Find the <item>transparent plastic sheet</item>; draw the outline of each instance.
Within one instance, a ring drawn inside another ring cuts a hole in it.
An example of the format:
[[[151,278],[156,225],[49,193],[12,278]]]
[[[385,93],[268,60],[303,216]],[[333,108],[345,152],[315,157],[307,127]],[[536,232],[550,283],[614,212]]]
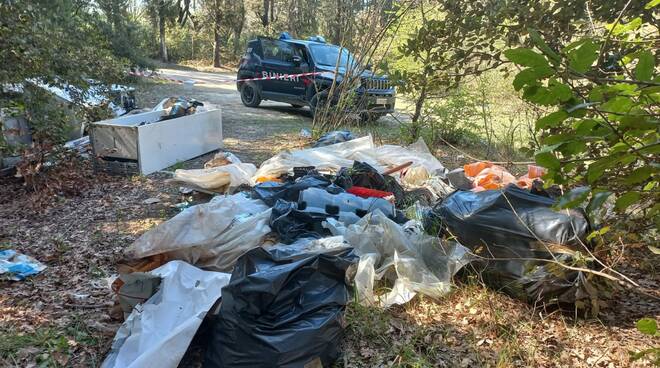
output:
[[[393,145],[385,145],[378,147],[374,150],[373,156],[379,163],[392,166],[397,166],[412,161],[413,163],[410,167],[405,170],[405,175],[401,176],[401,181],[406,184],[413,185],[420,185],[431,176],[444,175],[446,170],[439,160],[433,156],[422,138],[419,138],[416,142],[404,148],[404,147]]]
[[[413,220],[401,226],[389,219],[378,210],[367,215],[355,224],[347,227],[330,217],[325,224],[334,235],[343,235],[347,243],[354,247],[356,254],[360,257],[355,282],[358,298],[362,303],[386,307],[396,304],[404,304],[414,297],[418,292],[433,298],[439,298],[449,291],[451,278],[460,268],[469,262],[469,258],[464,247],[454,242],[441,243],[439,239],[423,233],[421,225]],[[392,289],[387,295],[375,296],[374,291],[377,281],[386,279],[394,283]]]
[[[360,138],[323,147],[313,148],[289,152],[282,152],[263,163],[253,177],[253,181],[260,177],[277,176],[291,171],[293,167],[308,166],[314,166],[317,170],[337,172],[341,167],[351,167],[354,161],[364,162],[375,168],[378,172],[383,172],[387,167],[400,165],[412,161],[412,165],[407,169],[410,173],[410,179],[402,178],[403,182],[410,184],[420,184],[429,177],[435,175],[444,175],[445,169],[441,163],[431,154],[423,140],[419,140],[415,143],[407,147],[388,145],[376,147],[371,136],[366,136]]]
[[[324,170],[336,172],[342,167],[350,167],[353,163],[352,156],[357,152],[373,150],[374,144],[371,136],[367,136],[327,146],[294,151],[284,151],[269,159],[262,164],[253,177],[253,181],[260,177],[278,176],[292,171],[293,167],[314,166],[318,170]],[[374,160],[370,160],[369,164],[378,165]]]
[[[244,184],[250,184],[251,177],[256,173],[256,167],[250,163],[236,163],[227,165],[201,169],[177,169],[174,174],[174,180],[208,190],[216,190],[220,189],[230,191]]]
[[[169,259],[179,259],[208,270],[228,272],[232,269],[237,258],[249,249],[260,246],[264,238],[270,231],[269,222],[271,211],[261,200],[250,199],[243,192],[227,196],[216,196],[208,203],[189,207],[174,217],[150,230],[135,241],[125,252],[127,257],[137,259],[157,254],[166,253]]]
[[[148,273],[162,278],[160,289],[143,304],[137,305],[117,332],[108,355],[102,364],[101,368],[143,368],[147,367],[160,368],[176,368],[208,311],[221,296],[221,289],[230,281],[230,274],[217,272],[203,271],[182,261],[172,261]]]

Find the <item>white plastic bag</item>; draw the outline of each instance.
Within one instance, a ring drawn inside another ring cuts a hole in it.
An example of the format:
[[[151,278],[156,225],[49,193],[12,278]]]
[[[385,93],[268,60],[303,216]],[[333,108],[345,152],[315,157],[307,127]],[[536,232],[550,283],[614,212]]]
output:
[[[208,311],[221,296],[221,290],[230,280],[230,274],[217,272],[203,271],[182,261],[172,261],[150,272],[162,278],[159,290],[142,305],[137,305],[119,329],[113,341],[111,350],[101,366],[103,368],[176,368]]]
[[[249,199],[243,192],[227,196],[216,196],[210,202],[190,207],[168,220],[145,233],[132,244],[125,252],[127,257],[137,259],[157,254],[166,253],[170,259],[182,260],[208,270],[230,272],[237,258],[249,249],[260,246],[264,238],[270,231],[268,224],[271,210],[260,200]]]
[[[256,167],[250,163],[236,163],[227,165],[203,169],[177,169],[174,174],[174,179],[178,181],[196,186],[200,188],[209,190],[226,189],[231,190],[241,185],[250,183],[250,179],[256,173]]]

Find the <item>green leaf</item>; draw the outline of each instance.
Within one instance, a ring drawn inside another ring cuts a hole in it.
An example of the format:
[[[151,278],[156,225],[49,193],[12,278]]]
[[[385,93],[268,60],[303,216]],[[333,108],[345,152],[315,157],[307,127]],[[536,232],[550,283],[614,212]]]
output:
[[[607,112],[622,113],[626,113],[632,108],[633,102],[630,97],[620,96],[616,96],[605,103],[601,105],[601,109]]]
[[[561,60],[560,56],[548,46],[541,36],[538,31],[530,28],[528,32],[532,41],[550,60],[555,62],[557,65]]]
[[[633,19],[627,23],[619,23],[613,28],[612,33],[614,36],[619,35],[623,33],[638,29],[642,24],[642,19],[638,17]],[[613,24],[609,24],[605,27],[609,29],[611,29],[612,28]]]
[[[655,319],[651,318],[643,318],[639,320],[638,320],[636,324],[637,329],[641,332],[648,335],[656,335],[657,331],[657,323]]]
[[[590,39],[587,39],[581,44],[579,48],[571,50],[568,55],[569,62],[569,66],[573,69],[579,73],[584,73],[589,70],[592,64],[596,61],[598,57],[599,45],[595,43]]]
[[[576,122],[573,126],[575,130],[575,134],[581,136],[589,135],[591,133],[592,129],[598,125],[598,121],[591,119],[584,119]]]
[[[587,213],[591,214],[600,209],[606,201],[612,194],[612,192],[606,191],[600,191],[592,194],[592,196],[586,208]]]
[[[647,245],[648,248],[653,254],[660,255],[660,248],[651,245]]]
[[[562,209],[567,208],[574,208],[582,204],[587,198],[591,192],[591,188],[588,186],[581,186],[583,187],[578,187],[566,193],[559,198],[558,207]]]
[[[650,51],[646,50],[639,54],[638,61],[637,65],[635,69],[635,76],[637,80],[643,81],[647,81],[651,80],[655,65],[655,62],[653,54]]]
[[[644,8],[647,10],[649,10],[654,7],[660,4],[660,0],[651,0],[650,2],[646,4]]]
[[[641,183],[650,178],[654,171],[655,171],[653,167],[649,166],[646,166],[635,169],[625,180],[624,183],[627,185],[632,185],[636,184]]]
[[[564,102],[568,100],[572,97],[572,93],[569,86],[555,81],[550,83],[549,88],[554,97],[560,102]]]
[[[590,241],[596,237],[596,236],[601,235],[601,236],[605,234],[610,231],[610,226],[605,226],[600,229],[592,232],[592,233],[588,235],[587,240]]]
[[[620,210],[624,210],[632,204],[636,202],[640,199],[640,193],[638,192],[629,192],[622,195],[617,199],[615,203],[615,207]]]
[[[552,152],[541,152],[536,155],[535,158],[537,164],[543,167],[555,170],[559,170],[561,163]]]
[[[549,67],[547,60],[541,55],[537,53],[530,49],[524,48],[518,48],[514,49],[505,50],[504,53],[505,57],[511,61],[519,65],[530,67]]]
[[[549,76],[553,74],[554,70],[548,67],[539,67],[535,68],[528,68],[521,71],[516,75],[513,81],[513,85],[516,91],[520,90],[523,87],[527,85],[540,85],[538,80]]]
[[[571,141],[573,142],[566,143],[561,146],[560,151],[565,156],[571,156],[580,153],[584,152],[587,150],[587,146],[585,142],[583,141]]]
[[[607,168],[612,168],[618,160],[618,157],[614,156],[609,156],[600,159],[590,164],[587,170],[587,183],[593,183],[600,178]]]
[[[557,111],[539,119],[535,124],[536,130],[544,129],[550,127],[554,127],[556,126],[567,118],[568,118],[568,114],[564,109]]]

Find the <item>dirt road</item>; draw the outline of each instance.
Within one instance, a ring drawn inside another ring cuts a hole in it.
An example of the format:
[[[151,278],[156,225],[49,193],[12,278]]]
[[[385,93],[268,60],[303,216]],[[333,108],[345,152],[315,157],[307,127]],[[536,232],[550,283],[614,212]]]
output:
[[[226,149],[235,153],[242,159],[258,164],[282,150],[302,147],[310,141],[299,136],[302,128],[312,130],[312,117],[308,107],[295,108],[288,104],[263,100],[258,108],[245,107],[241,101],[233,79],[237,76],[233,73],[202,72],[193,70],[175,69],[159,69],[159,76],[174,81],[151,83],[138,87],[138,105],[149,107],[158,103],[162,98],[170,96],[188,96],[222,108],[224,141]],[[405,114],[396,112],[394,117],[384,117],[373,125],[349,128],[356,133],[370,133],[379,138],[390,140],[389,137],[394,137],[399,130],[399,121],[408,121]],[[191,90],[187,90],[184,85],[174,82],[192,80],[197,82]]]

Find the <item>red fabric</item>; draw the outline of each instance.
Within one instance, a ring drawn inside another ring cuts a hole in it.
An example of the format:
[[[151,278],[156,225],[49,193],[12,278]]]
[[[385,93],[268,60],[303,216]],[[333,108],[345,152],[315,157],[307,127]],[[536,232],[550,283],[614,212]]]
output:
[[[377,190],[364,187],[354,186],[346,190],[348,193],[364,198],[374,197],[379,198],[383,198],[394,195],[390,192]]]

